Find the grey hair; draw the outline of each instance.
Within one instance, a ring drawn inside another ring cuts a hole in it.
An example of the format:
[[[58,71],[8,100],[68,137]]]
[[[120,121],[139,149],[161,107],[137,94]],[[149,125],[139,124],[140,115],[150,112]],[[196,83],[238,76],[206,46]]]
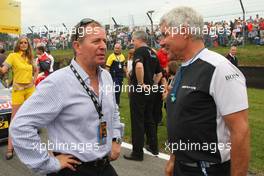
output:
[[[148,41],[148,36],[146,32],[141,30],[139,30],[134,32],[133,31],[132,38],[143,40],[141,41],[146,42]]]
[[[196,11],[192,8],[190,7],[182,6],[173,9],[167,13],[163,15],[160,21],[160,25],[164,24],[168,26],[169,27],[176,27],[178,28],[182,26],[188,26],[190,30],[189,33],[190,34],[191,34],[193,39],[198,39],[198,40],[203,38],[203,31],[204,25],[203,16]],[[195,30],[195,33],[193,33],[194,31],[192,30]]]

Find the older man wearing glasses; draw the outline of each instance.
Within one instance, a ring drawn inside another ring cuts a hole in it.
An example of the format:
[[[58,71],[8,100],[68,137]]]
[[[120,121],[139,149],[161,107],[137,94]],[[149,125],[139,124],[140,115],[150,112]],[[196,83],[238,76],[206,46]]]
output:
[[[15,120],[11,123],[10,132],[13,139],[15,150],[20,160],[35,172],[47,174],[50,176],[72,176],[76,175],[80,176],[94,175],[113,176],[118,175],[108,161],[115,160],[119,157],[121,146],[121,136],[123,129],[120,119],[115,100],[114,91],[114,85],[110,74],[99,66],[105,63],[106,43],[106,34],[104,29],[100,23],[91,19],[84,19],[75,26],[72,36],[72,45],[74,49],[75,57],[69,66],[56,72],[43,81],[37,88],[35,93],[21,108],[17,114]],[[38,128],[47,127],[49,136],[48,143],[42,143],[37,133]],[[50,155],[48,150],[51,150]]]

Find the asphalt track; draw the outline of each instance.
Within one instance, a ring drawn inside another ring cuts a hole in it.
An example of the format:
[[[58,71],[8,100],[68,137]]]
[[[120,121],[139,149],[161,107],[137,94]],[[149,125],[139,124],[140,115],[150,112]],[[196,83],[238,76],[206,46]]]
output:
[[[122,152],[119,159],[116,161],[112,162],[113,167],[115,168],[119,176],[160,176],[164,175],[164,167],[168,156],[164,154],[162,154],[158,156],[162,158],[159,158],[150,154],[149,152],[145,151],[144,157],[144,161],[140,162],[134,161],[130,161],[126,160],[123,158],[123,154],[130,153],[131,151],[131,145],[129,144],[123,143],[122,146]],[[2,143],[0,146],[0,176],[39,176],[39,175],[31,172],[25,165],[21,163],[17,156],[15,154],[13,159],[8,161],[5,160],[4,155],[6,151],[6,143]],[[42,138],[45,138],[45,132],[42,132]]]
[[[126,154],[131,152],[132,145],[125,143],[122,144],[122,149],[120,157],[117,161],[112,162],[113,167],[115,168],[119,176],[163,176],[164,174],[164,169],[166,162],[166,161],[169,157],[168,155],[160,153],[158,157],[151,154],[145,150],[143,151],[145,152],[144,157],[144,161],[139,162],[137,161],[130,161],[126,160],[123,158],[123,154]],[[6,151],[6,143],[2,143],[1,145],[0,143],[0,176],[41,176],[39,175],[31,172],[25,165],[21,163],[16,155],[15,155],[13,159],[8,161],[5,160],[4,155]],[[46,133],[44,130],[41,134],[42,138],[46,139]],[[248,176],[254,176],[250,174],[249,174]]]

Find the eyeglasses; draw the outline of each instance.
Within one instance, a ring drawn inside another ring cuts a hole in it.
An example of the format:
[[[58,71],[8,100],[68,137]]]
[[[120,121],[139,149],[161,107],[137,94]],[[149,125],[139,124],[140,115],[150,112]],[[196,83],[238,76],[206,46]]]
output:
[[[80,28],[93,22],[94,22],[96,21],[90,18],[85,18],[83,19],[77,24],[75,28],[76,32],[75,41],[77,41],[79,39],[80,35],[79,30]]]

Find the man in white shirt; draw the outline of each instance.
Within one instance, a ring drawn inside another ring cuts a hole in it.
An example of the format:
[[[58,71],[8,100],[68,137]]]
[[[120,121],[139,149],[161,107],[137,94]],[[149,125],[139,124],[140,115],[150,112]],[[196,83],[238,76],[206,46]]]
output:
[[[205,48],[204,44],[202,31],[204,23],[201,15],[190,7],[178,7],[165,14],[161,19],[161,29],[169,55],[173,55],[182,62],[181,66],[178,71],[172,84],[172,88],[167,98],[167,116],[168,138],[168,145],[172,154],[166,166],[166,176],[173,176],[171,175],[184,176],[188,175],[197,176],[205,176],[209,175],[218,176],[246,176],[248,169],[250,156],[248,114],[248,102],[245,78],[241,72],[221,55]],[[196,33],[189,29],[196,29]]]

